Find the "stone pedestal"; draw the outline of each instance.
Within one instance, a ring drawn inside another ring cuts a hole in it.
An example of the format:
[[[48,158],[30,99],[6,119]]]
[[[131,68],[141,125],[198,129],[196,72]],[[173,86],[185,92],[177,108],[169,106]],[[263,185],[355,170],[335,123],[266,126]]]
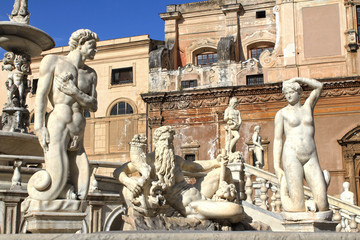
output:
[[[33,233],[75,233],[81,230],[83,226],[83,221],[87,215],[86,213],[70,212],[33,212],[25,215],[24,217],[26,221],[26,231]]]
[[[24,200],[21,207],[24,214],[24,220],[25,224],[22,230],[23,232],[40,233],[75,233],[79,231],[83,228],[83,221],[87,215],[85,212],[86,206],[86,201],[62,199],[49,201],[43,201],[31,199],[28,198]]]
[[[337,222],[321,220],[304,220],[296,222],[286,221],[282,223],[285,228],[286,231],[297,232],[313,232],[332,231],[336,231],[336,227],[338,224]]]
[[[284,220],[282,224],[285,228],[286,231],[297,232],[310,232],[331,231],[335,231],[338,224],[337,222],[331,221],[333,213],[330,209],[329,211],[319,212],[282,212],[281,214]]]

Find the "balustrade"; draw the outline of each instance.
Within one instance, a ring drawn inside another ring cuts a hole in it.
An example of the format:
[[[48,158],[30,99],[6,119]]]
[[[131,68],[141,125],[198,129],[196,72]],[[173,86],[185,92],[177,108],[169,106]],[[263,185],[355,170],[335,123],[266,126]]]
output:
[[[232,171],[234,180],[239,183],[239,197],[240,201],[245,201],[251,204],[257,204],[260,208],[277,213],[281,213],[280,187],[277,179],[275,175],[271,173],[247,164],[237,163],[229,167]],[[328,196],[330,208],[334,211],[333,221],[338,222],[337,231],[346,232],[358,232],[360,220],[360,207],[352,205],[334,197]],[[13,163],[13,175],[11,181],[10,191],[25,190],[21,188],[21,174],[24,173],[31,174],[37,171],[41,170],[41,168],[27,168],[23,166],[31,164],[40,164],[44,162],[43,157],[32,156],[4,155],[0,155],[0,161]],[[99,193],[98,182],[96,175],[98,168],[114,168],[121,166],[121,163],[98,161],[89,161],[92,171],[90,190],[90,193]],[[311,192],[309,188],[304,187],[304,190],[306,198],[311,198]],[[6,171],[10,171],[10,168],[6,166],[2,166]],[[188,174],[194,177],[198,176],[195,174]]]
[[[278,181],[275,175],[271,173],[245,163],[245,169],[246,182],[245,186],[247,198],[246,197],[246,202],[257,205],[263,209],[278,213],[282,212],[281,211],[280,189]],[[340,223],[337,227],[337,231],[346,232],[359,232],[360,216],[360,207],[350,204],[332,196],[328,195],[329,204],[334,213],[333,220]],[[310,189],[304,185],[305,198],[309,199],[312,197]],[[255,177],[257,181],[252,181]],[[267,203],[269,199],[271,203]]]

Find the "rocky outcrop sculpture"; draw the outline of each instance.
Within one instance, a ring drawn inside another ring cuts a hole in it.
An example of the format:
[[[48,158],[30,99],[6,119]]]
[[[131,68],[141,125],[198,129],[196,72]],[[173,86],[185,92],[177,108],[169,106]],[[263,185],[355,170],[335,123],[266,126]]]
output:
[[[212,220],[235,222],[241,221],[244,217],[242,206],[238,204],[236,189],[232,182],[231,172],[226,166],[228,160],[225,155],[219,155],[217,159],[213,160],[190,162],[174,154],[173,140],[175,132],[170,126],[164,126],[155,130],[153,140],[155,147],[155,151],[147,154],[145,152],[145,140],[141,137],[135,136],[130,144],[131,148],[130,153],[131,161],[116,169],[113,176],[118,179],[125,187],[124,192],[125,199],[130,199],[129,205],[134,211],[132,216],[126,220],[134,229],[137,216],[154,217],[159,217],[161,213],[170,216],[180,216],[187,219]],[[194,172],[203,172],[212,170],[202,178],[198,179],[196,184],[192,185],[186,182],[183,171]],[[135,173],[140,173],[139,178],[131,175]]]

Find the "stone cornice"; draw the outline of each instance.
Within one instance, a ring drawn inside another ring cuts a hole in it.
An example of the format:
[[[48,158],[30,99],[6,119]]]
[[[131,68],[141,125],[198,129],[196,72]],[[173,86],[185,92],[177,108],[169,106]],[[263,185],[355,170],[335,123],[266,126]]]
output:
[[[176,20],[182,18],[182,14],[180,12],[176,11],[175,12],[171,12],[161,13],[159,14],[161,19],[165,20],[163,21],[167,20],[171,20],[174,19]]]
[[[241,104],[263,103],[270,102],[275,102],[284,100],[281,82],[277,83],[274,83],[256,86],[241,86],[223,87],[200,89],[166,92],[149,93],[141,94],[142,99],[149,104],[150,111],[155,111],[160,109],[169,110],[198,108],[201,107],[211,107],[227,105],[229,97],[236,96]],[[320,79],[320,81],[324,83],[324,85],[321,97],[330,97],[351,96],[360,95],[360,76],[352,77],[329,79]],[[310,92],[310,88],[304,85],[304,96],[307,96]]]

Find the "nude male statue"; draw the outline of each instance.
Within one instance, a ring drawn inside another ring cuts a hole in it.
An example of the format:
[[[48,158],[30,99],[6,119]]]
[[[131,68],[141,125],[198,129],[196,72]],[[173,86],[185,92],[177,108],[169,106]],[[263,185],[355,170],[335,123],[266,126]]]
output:
[[[182,216],[191,218],[192,217],[200,219],[215,219],[227,217],[231,218],[239,214],[240,205],[230,202],[218,202],[210,200],[219,188],[220,178],[220,158],[213,160],[190,162],[174,154],[173,139],[175,132],[170,126],[164,126],[155,130],[154,137],[155,151],[147,154],[145,161],[150,167],[150,179],[158,185],[164,185],[164,198],[169,205],[179,212]],[[139,179],[129,176],[142,170],[136,168],[135,163],[129,162],[114,171],[114,175],[126,188],[131,193],[124,196],[127,198],[135,198],[145,191],[143,179]],[[202,179],[197,182],[195,186],[188,184],[185,180],[183,171],[196,172],[203,172],[211,169],[215,169],[210,172]],[[230,170],[226,168],[224,180],[229,183],[233,182]],[[222,207],[223,205],[228,207]]]
[[[75,199],[85,199],[88,191],[90,174],[88,161],[84,150],[83,141],[84,131],[86,122],[83,115],[84,109],[94,112],[97,110],[97,95],[96,91],[97,77],[95,70],[84,64],[86,59],[94,59],[95,53],[97,52],[96,45],[98,38],[97,34],[87,29],[80,29],[72,34],[69,41],[70,51],[67,56],[47,55],[42,61],[40,67],[40,74],[35,103],[35,121],[34,125],[35,131],[45,155],[46,171],[40,171],[34,174],[29,181],[28,186],[28,191],[30,199],[43,200],[53,200],[58,198]],[[53,108],[49,115],[46,123],[45,121],[45,115],[47,108],[47,104],[48,98]]]
[[[288,105],[277,112],[275,119],[274,146],[273,155],[275,172],[279,181],[281,189],[281,199],[284,210],[290,212],[298,212],[305,211],[305,205],[303,183],[304,176],[312,192],[317,211],[325,211],[329,209],[327,197],[327,183],[324,176],[325,175],[321,170],[317,154],[314,136],[315,132],[313,112],[316,104],[320,96],[323,84],[313,79],[303,78],[293,78],[283,82],[283,86],[282,90],[288,103]],[[306,84],[313,89],[303,106],[300,101],[302,89],[299,83]],[[283,170],[279,166],[282,158]],[[286,139],[283,145],[283,133]]]
[[[235,109],[237,107],[238,103],[237,99],[238,98],[234,97],[230,99],[228,108],[225,110],[224,115],[224,121],[228,124],[225,128],[227,133],[226,140],[226,145],[225,149],[230,153],[236,152],[235,151],[235,146],[238,139],[240,138],[239,131],[242,121],[240,113],[240,111]]]

